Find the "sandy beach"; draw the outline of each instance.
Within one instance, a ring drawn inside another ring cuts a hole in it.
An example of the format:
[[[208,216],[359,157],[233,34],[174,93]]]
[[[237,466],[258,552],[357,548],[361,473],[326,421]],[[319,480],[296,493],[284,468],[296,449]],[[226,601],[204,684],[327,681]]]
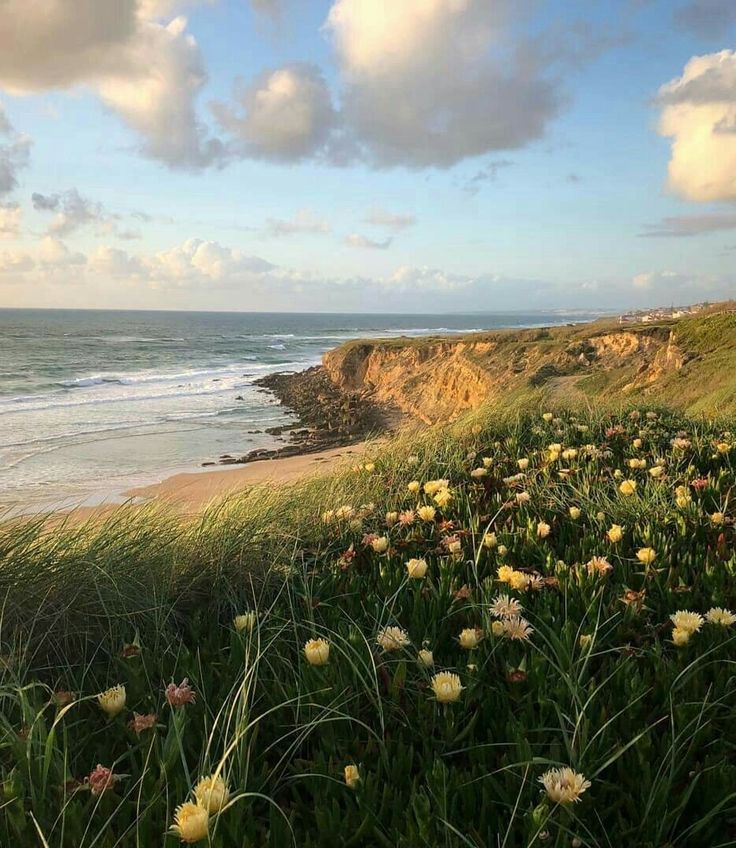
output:
[[[221,497],[235,495],[251,486],[261,484],[279,485],[330,472],[341,462],[360,455],[366,443],[362,442],[346,447],[340,447],[312,453],[282,458],[260,460],[236,467],[230,467],[219,470],[176,474],[156,484],[129,490],[125,494],[130,497],[148,502],[154,500],[171,505],[184,513],[198,512],[211,501]]]

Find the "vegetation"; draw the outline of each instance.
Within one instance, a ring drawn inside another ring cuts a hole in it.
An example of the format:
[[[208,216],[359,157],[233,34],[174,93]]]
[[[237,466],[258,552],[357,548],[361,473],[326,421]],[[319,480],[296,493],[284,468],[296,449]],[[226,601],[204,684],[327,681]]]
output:
[[[736,440],[725,425],[685,419],[666,411],[545,415],[485,410],[448,428],[406,434],[375,450],[375,460],[326,478],[219,504],[188,525],[158,510],[122,510],[106,522],[78,527],[15,522],[0,529],[0,589],[2,599],[0,693],[0,845],[77,847],[176,845],[179,839],[217,846],[578,846],[723,846],[736,844],[736,702],[733,671],[736,596],[733,510]]]

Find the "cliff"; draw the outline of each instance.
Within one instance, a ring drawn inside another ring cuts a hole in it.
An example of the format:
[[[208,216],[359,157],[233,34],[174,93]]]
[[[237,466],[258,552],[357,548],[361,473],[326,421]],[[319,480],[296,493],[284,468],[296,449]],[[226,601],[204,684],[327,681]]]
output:
[[[636,400],[663,402],[697,412],[718,413],[736,410],[736,312],[724,311],[692,318],[637,325],[619,325],[609,320],[574,326],[482,333],[453,338],[441,337],[350,342],[327,353],[322,364],[333,383],[344,391],[362,393],[378,403],[391,405],[426,423],[451,420],[488,400],[498,400],[536,389],[555,403]]]

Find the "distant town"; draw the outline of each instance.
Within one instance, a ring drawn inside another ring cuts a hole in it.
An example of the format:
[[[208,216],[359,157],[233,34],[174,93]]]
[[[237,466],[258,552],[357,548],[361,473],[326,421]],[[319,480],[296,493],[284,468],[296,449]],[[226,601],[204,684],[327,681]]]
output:
[[[681,318],[691,316],[709,308],[712,304],[708,302],[703,302],[685,306],[658,307],[653,309],[632,311],[619,316],[618,322],[621,324],[628,323],[654,322],[662,320],[668,320]]]

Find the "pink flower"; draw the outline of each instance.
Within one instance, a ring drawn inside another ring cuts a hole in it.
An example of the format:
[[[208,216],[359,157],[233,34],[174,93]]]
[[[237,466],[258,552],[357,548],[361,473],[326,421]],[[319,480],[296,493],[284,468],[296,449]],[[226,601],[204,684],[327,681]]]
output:
[[[190,703],[194,703],[195,699],[195,692],[189,684],[188,678],[184,678],[180,684],[171,683],[166,687],[165,696],[168,703],[172,708],[182,706]]]
[[[157,718],[156,714],[139,714],[134,712],[134,718],[128,722],[128,726],[132,731],[138,734],[155,726]]]
[[[105,792],[114,787],[115,777],[111,769],[98,764],[91,772],[86,781],[93,796],[100,796]]]

